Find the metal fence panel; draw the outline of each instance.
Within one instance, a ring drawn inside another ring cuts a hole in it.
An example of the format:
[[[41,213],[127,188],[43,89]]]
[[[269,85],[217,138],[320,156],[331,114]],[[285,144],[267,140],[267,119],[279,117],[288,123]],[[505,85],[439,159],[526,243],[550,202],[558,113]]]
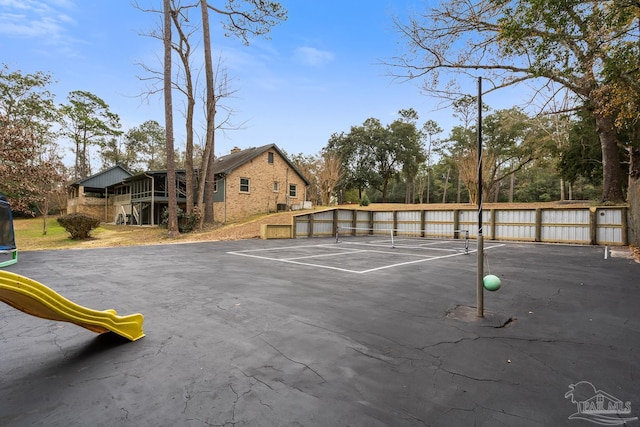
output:
[[[398,232],[398,234],[419,235],[421,232],[421,211],[399,211],[396,216],[397,220],[396,229]]]
[[[624,244],[622,224],[623,218],[623,209],[596,209],[596,218],[597,228],[596,235],[598,243],[603,244]]]
[[[486,238],[498,240],[510,240],[589,244],[602,244],[623,245],[626,241],[626,216],[624,207],[599,207],[595,211],[591,208],[543,209],[495,209],[483,211],[483,233]],[[428,236],[453,236],[455,231],[468,230],[470,237],[477,238],[477,210],[467,209],[428,211],[377,211],[353,210],[343,209],[334,214],[334,211],[326,211],[293,217],[296,224],[296,237],[305,237],[311,233],[315,236],[325,236],[333,234],[334,226],[357,228],[356,234],[368,234],[373,226],[373,233],[385,233],[395,227],[398,234],[424,234]]]
[[[536,229],[536,210],[494,210],[495,235],[491,236],[493,239],[504,240],[515,240],[534,241]]]

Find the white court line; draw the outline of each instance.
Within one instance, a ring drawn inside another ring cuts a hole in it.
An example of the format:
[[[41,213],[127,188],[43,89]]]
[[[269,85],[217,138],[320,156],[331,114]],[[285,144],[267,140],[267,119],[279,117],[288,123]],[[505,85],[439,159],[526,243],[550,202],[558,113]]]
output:
[[[358,249],[345,248],[341,248],[334,243],[331,244],[304,245],[300,246],[288,246],[276,248],[271,248],[253,249],[245,250],[234,252],[229,252],[227,253],[237,254],[249,252],[272,251],[277,250],[308,248],[329,247],[333,249],[345,250],[346,251],[361,251]]]
[[[342,268],[310,263],[306,262],[299,262],[294,260],[286,259],[282,259],[272,258],[238,252],[227,252],[230,254],[256,258],[270,261],[274,261],[305,266],[309,266],[328,269],[336,270],[351,273],[362,273],[359,271],[351,270]],[[331,254],[334,255],[343,255],[341,254]]]
[[[428,246],[432,244],[411,245],[394,243],[396,244],[393,247],[396,249],[400,249],[404,248],[409,249],[425,249],[429,250],[438,251],[453,252],[464,251],[464,249],[438,248]],[[380,243],[372,242],[368,243],[356,242],[339,242],[348,245],[372,246],[375,247],[384,247],[388,248],[391,247],[391,242]],[[441,244],[441,242],[433,243],[433,245],[437,244]]]
[[[351,273],[362,274],[400,266],[413,264],[458,256],[466,254],[462,252],[434,257],[423,258],[416,260],[392,264],[360,271],[343,268],[324,265],[307,262],[301,262],[296,260],[303,259],[307,259],[323,257],[338,256],[344,255],[343,253],[323,254],[289,258],[274,258],[251,254],[247,252],[255,252],[268,250],[287,249],[318,247],[325,247],[329,246],[333,248],[333,245],[306,245],[302,246],[293,246],[281,248],[274,248],[249,250],[234,252],[226,252],[229,254],[255,258],[270,261],[274,261],[286,263],[334,270]],[[348,250],[352,253],[364,253],[369,252],[386,254],[403,255],[409,256],[414,254],[401,253],[389,251],[367,250]],[[505,246],[505,244],[498,244],[492,246],[484,247],[485,250]],[[469,253],[477,252],[477,250],[470,250]],[[417,256],[424,257],[424,255],[415,255]]]
[[[289,261],[294,260],[304,259],[315,258],[328,257],[337,256],[341,256],[344,254],[340,253],[329,253],[331,254],[311,255],[289,258],[285,258],[283,259]],[[350,254],[364,252],[371,252],[367,250],[353,250],[349,252]]]

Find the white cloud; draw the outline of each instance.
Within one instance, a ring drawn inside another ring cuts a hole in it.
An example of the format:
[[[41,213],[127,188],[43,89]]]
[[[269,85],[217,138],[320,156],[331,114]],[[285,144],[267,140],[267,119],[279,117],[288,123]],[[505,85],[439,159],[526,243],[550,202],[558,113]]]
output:
[[[31,0],[0,0],[0,34],[10,37],[30,38],[39,39],[43,44],[52,45],[66,45],[74,41],[69,35],[66,27],[75,22],[72,17],[60,10],[72,8],[73,4],[67,0],[61,0],[50,2]]]
[[[306,65],[313,66],[318,66],[326,64],[332,61],[335,56],[333,52],[320,50],[312,47],[300,47],[295,50],[294,54],[294,58],[299,62]]]

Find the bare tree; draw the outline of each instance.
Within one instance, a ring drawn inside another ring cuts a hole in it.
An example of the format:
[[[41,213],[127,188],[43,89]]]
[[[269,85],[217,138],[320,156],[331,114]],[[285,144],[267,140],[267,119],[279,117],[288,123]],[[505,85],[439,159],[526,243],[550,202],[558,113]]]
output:
[[[344,172],[342,168],[342,161],[337,154],[326,150],[316,161],[316,177],[321,195],[322,205],[326,206],[330,204],[336,188],[339,183],[344,176]]]
[[[163,0],[164,20],[163,34],[164,48],[164,94],[165,122],[167,161],[167,175],[168,209],[169,213],[168,220],[168,235],[173,238],[179,235],[177,219],[177,205],[176,182],[174,151],[172,84],[172,14],[177,12],[171,9],[171,0]]]
[[[185,128],[186,132],[185,151],[185,175],[186,197],[186,214],[192,214],[194,207],[194,167],[193,158],[194,136],[194,111],[196,103],[192,69],[191,68],[191,47],[190,38],[195,29],[187,30],[185,28],[184,22],[188,20],[185,15],[188,11],[188,7],[176,5],[174,1],[174,6],[176,13],[172,15],[173,22],[179,37],[179,40],[174,48],[180,59],[183,68],[184,76],[184,86],[177,84],[176,87],[183,93],[187,100],[185,116]]]
[[[182,93],[186,99],[186,105],[184,113],[185,121],[185,156],[184,160],[186,196],[186,212],[192,214],[195,201],[194,188],[194,159],[193,155],[194,145],[194,114],[196,103],[196,84],[192,64],[192,56],[193,50],[192,41],[198,29],[196,26],[189,24],[189,10],[197,7],[197,3],[184,5],[180,0],[171,0],[171,7],[174,13],[170,16],[178,36],[176,41],[171,40],[172,49],[176,52],[180,61],[180,67],[178,67],[172,84],[174,89]],[[148,65],[141,63],[137,64],[150,76],[138,77],[140,80],[152,82],[143,96],[147,97],[153,94],[160,93],[164,89],[156,84],[164,80],[164,71],[159,71]],[[157,29],[140,34],[164,41],[163,31]],[[161,14],[163,11],[155,9],[144,9],[136,2],[133,6],[142,11]]]
[[[202,28],[204,48],[206,91],[206,97],[205,101],[206,109],[206,126],[205,147],[203,157],[201,175],[200,173],[201,181],[199,186],[198,201],[198,205],[200,209],[200,228],[204,222],[213,223],[214,218],[213,213],[213,189],[215,177],[213,168],[214,158],[216,100],[215,97],[214,86],[213,65],[211,53],[211,45],[208,7],[207,0],[201,0]],[[211,202],[205,205],[204,201],[206,191]]]
[[[248,0],[238,1],[228,0],[225,6],[221,8],[208,4],[207,0],[200,0],[205,61],[206,95],[206,114],[207,120],[204,155],[200,177],[205,178],[199,187],[199,201],[205,197],[203,209],[201,222],[211,223],[215,220],[213,216],[214,158],[215,132],[216,128],[215,122],[217,101],[214,86],[214,78],[209,21],[209,10],[225,18],[223,25],[227,36],[233,35],[242,39],[245,44],[249,44],[249,38],[253,36],[265,35],[270,31],[271,27],[286,19],[287,12],[279,3],[266,0]]]

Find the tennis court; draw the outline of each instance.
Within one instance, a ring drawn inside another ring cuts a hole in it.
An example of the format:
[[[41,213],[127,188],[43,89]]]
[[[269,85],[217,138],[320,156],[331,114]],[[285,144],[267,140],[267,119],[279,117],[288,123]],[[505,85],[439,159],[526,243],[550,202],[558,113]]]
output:
[[[94,309],[116,309],[120,314],[143,313],[145,338],[126,343],[109,334],[96,335],[75,325],[36,318],[0,303],[0,425],[10,427],[30,425],[63,426],[301,426],[500,426],[584,425],[569,417],[576,412],[576,401],[589,399],[576,393],[566,397],[575,384],[589,384],[631,406],[631,413],[620,417],[633,418],[640,414],[640,383],[636,378],[640,345],[638,308],[640,263],[611,255],[605,260],[602,247],[486,242],[489,269],[503,280],[499,292],[485,292],[486,318],[461,319],[448,315],[461,306],[474,306],[476,294],[476,258],[473,240],[466,256],[462,238],[436,244],[399,241],[391,248],[383,236],[336,243],[333,237],[287,240],[256,240],[78,250],[24,252],[8,270],[35,279],[73,301]],[[640,425],[636,420],[626,422],[630,426]]]
[[[229,254],[257,259],[267,262],[277,262],[293,264],[301,266],[336,270],[347,273],[363,274],[375,272],[380,270],[400,268],[407,265],[423,264],[442,259],[464,257],[468,258],[472,254],[477,252],[475,241],[471,242],[466,238],[459,239],[407,236],[398,236],[387,233],[381,233],[374,235],[359,235],[343,234],[334,239],[320,239],[331,243],[313,244],[243,250],[229,252]],[[485,244],[485,252],[505,245],[499,243]],[[459,259],[461,263],[475,262],[475,256],[472,260]]]

